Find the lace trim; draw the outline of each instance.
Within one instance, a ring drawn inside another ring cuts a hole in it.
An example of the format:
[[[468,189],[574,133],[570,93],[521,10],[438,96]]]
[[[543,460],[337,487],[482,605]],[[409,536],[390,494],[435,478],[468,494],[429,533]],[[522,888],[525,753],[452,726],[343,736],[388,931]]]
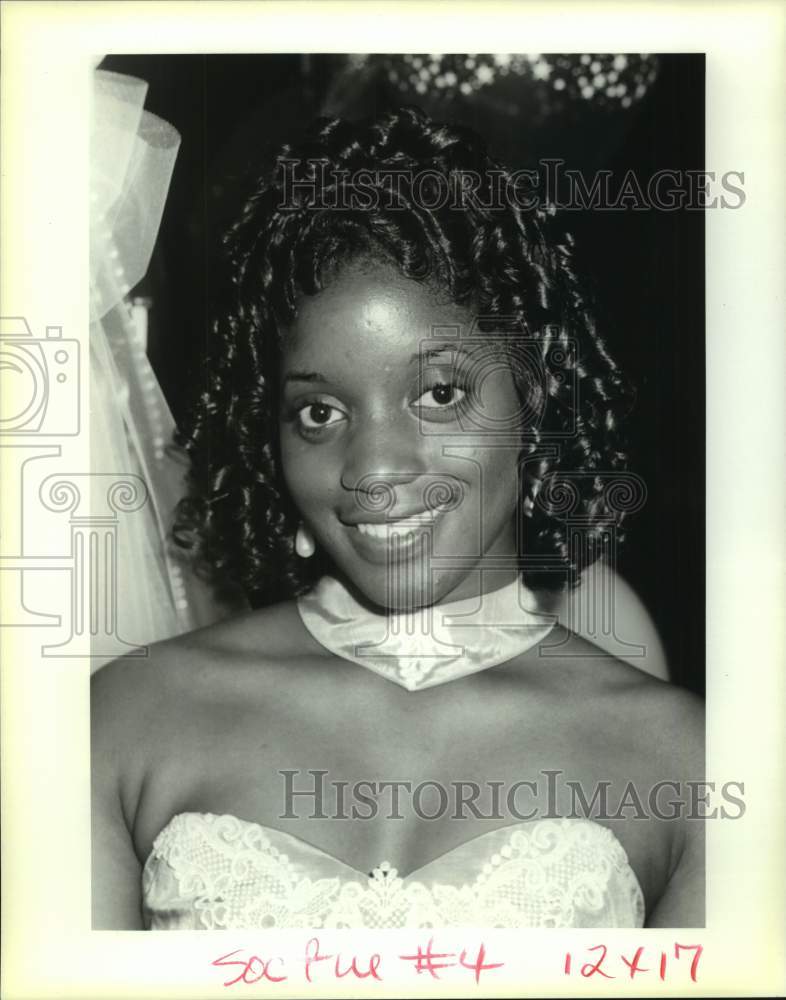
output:
[[[259,928],[284,927],[309,928],[477,926],[508,927],[642,926],[644,916],[643,895],[623,847],[609,829],[585,819],[547,819],[492,831],[463,844],[403,879],[389,863],[383,861],[367,878],[331,856],[289,834],[226,815],[187,813],[175,816],[156,839],[143,873],[143,892],[150,926],[195,926],[209,929],[230,927]],[[292,860],[273,843],[270,835],[289,841],[295,854],[306,853],[306,862]],[[468,871],[478,871],[473,880],[456,884],[438,879],[440,870],[449,878],[452,863],[463,879]],[[504,839],[485,862],[477,855],[483,842],[494,837]],[[310,878],[306,870],[334,868],[353,875]],[[459,855],[472,853],[468,861],[455,866]]]

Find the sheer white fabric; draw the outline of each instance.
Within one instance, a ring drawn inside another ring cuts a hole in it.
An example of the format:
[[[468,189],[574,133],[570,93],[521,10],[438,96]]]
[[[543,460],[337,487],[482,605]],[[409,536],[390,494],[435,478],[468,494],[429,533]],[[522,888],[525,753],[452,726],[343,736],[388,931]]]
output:
[[[143,904],[146,926],[153,930],[290,927],[299,928],[414,928],[443,926],[534,927],[641,927],[644,919],[644,896],[621,844],[609,829],[587,819],[545,819],[492,830],[459,846],[403,878],[385,861],[367,875],[290,834],[227,815],[185,813],[175,816],[157,837],[143,872]]]
[[[143,108],[148,86],[146,82],[124,75],[96,69],[94,78],[91,130],[91,321],[98,322],[138,283],[147,271],[158,231],[181,137],[174,128]]]
[[[100,513],[107,475],[140,477],[145,501],[139,510],[119,514],[117,521],[117,652],[92,658],[93,670],[127,650],[127,644],[142,646],[201,625],[219,616],[205,588],[180,566],[166,546],[173,509],[182,492],[185,467],[168,449],[174,429],[173,418],[147,357],[143,333],[134,318],[127,296],[147,270],[156,239],[180,139],[173,127],[143,109],[147,83],[127,76],[94,70],[91,140],[90,280],[91,284],[90,375],[91,468],[96,488],[94,510]]]

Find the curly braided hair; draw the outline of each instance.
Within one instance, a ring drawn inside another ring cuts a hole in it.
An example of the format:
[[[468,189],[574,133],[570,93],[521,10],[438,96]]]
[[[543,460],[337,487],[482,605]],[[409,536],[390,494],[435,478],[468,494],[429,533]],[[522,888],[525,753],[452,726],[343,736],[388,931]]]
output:
[[[488,155],[483,139],[467,128],[437,123],[410,105],[359,123],[336,118],[318,118],[298,143],[284,146],[260,178],[223,242],[227,272],[219,292],[207,366],[208,382],[175,440],[190,456],[189,493],[178,506],[173,537],[213,580],[239,584],[253,607],[305,593],[326,568],[323,555],[305,561],[294,555],[293,540],[300,516],[285,487],[278,450],[278,370],[282,332],[295,316],[298,296],[317,294],[348,261],[365,256],[393,263],[405,277],[442,286],[457,304],[472,303],[478,314],[512,322],[526,342],[538,345],[546,376],[540,418],[522,440],[520,521],[525,583],[534,588],[559,588],[576,582],[592,545],[576,547],[551,501],[537,502],[538,496],[555,498],[567,483],[590,543],[622,519],[607,503],[599,473],[623,469],[625,461],[618,430],[620,408],[629,396],[622,376],[597,334],[572,266],[572,238],[549,235],[553,222],[547,209],[521,206],[519,199],[498,197],[516,179]],[[561,443],[538,457],[541,442],[548,437]],[[460,193],[460,199],[443,197],[446,190]]]

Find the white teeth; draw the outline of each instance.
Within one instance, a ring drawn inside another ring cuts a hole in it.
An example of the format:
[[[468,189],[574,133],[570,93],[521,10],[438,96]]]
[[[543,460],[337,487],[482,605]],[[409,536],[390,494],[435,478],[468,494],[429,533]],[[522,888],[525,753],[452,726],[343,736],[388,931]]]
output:
[[[379,539],[386,539],[390,531],[401,532],[406,532],[433,522],[436,515],[441,511],[436,510],[432,511],[426,511],[403,519],[393,520],[380,524],[360,523],[355,526],[362,534]]]

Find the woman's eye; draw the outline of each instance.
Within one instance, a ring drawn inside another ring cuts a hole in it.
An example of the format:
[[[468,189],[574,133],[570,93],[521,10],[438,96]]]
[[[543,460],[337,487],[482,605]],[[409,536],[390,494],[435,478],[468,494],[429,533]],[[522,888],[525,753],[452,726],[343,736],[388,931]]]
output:
[[[437,383],[422,394],[414,404],[424,408],[443,408],[456,405],[466,396],[465,390],[451,383]]]
[[[297,415],[302,428],[309,431],[318,430],[332,426],[343,420],[346,416],[337,407],[321,402],[312,402],[299,409]]]

